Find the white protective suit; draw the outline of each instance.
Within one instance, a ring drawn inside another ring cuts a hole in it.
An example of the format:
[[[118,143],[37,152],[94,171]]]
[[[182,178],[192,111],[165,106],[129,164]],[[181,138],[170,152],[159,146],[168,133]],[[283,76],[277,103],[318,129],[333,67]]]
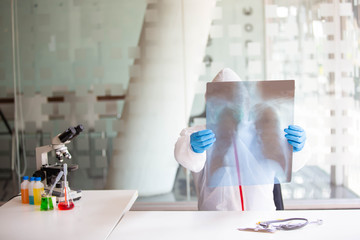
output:
[[[192,172],[198,198],[198,210],[223,210],[227,211],[234,210],[244,211],[253,210],[274,210],[276,209],[273,198],[273,184],[242,186],[229,186],[209,187],[207,186],[206,171],[206,151],[202,153],[196,153],[192,150],[190,142],[190,134],[206,129],[205,125],[201,126],[196,126],[183,129],[175,145],[175,159],[184,167],[188,169]],[[230,69],[227,68],[220,71],[214,79],[213,82],[220,81],[241,81],[237,74]],[[305,164],[306,158],[304,154],[296,153],[296,155],[302,155],[302,159],[296,160],[294,157],[293,166],[293,170],[298,170]]]

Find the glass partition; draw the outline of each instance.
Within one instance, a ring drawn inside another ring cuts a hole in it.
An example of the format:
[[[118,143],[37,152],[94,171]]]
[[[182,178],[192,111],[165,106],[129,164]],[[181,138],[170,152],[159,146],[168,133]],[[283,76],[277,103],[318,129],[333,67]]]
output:
[[[35,148],[51,143],[51,139],[71,126],[82,124],[85,130],[67,145],[72,156],[68,163],[79,166],[77,170],[70,173],[70,186],[75,189],[139,189],[139,202],[157,202],[196,201],[196,195],[190,172],[179,166],[174,158],[174,144],[183,128],[206,123],[205,98],[206,85],[224,66],[233,69],[244,81],[265,80],[295,80],[295,123],[305,128],[308,138],[305,149],[296,156],[305,160],[306,165],[292,175],[292,183],[281,184],[284,200],[345,199],[358,199],[360,192],[358,184],[359,172],[359,102],[359,2],[347,0],[296,0],[292,1],[272,0],[241,1],[235,0],[71,0],[0,0],[0,107],[2,119],[0,128],[0,167],[1,181],[8,190],[1,198],[5,201],[18,192],[18,185],[21,175],[32,175],[36,168]],[[56,162],[55,154],[53,150],[48,153],[50,163]]]
[[[201,84],[211,80],[222,67],[231,67],[245,80],[295,80],[295,123],[305,128],[308,138],[305,149],[301,152],[293,155],[307,163],[299,170],[294,172],[291,183],[282,184],[282,196],[290,207],[299,208],[289,203],[303,204],[309,207],[305,201],[313,203],[313,200],[337,200],[342,203],[359,202],[358,172],[359,168],[358,160],[360,156],[357,146],[359,142],[358,96],[359,72],[359,3],[355,1],[342,1],[338,0],[320,1],[303,0],[291,1],[271,0],[246,2],[225,0],[227,1],[217,1],[214,11],[218,13],[212,22],[204,62],[206,74],[199,77]],[[205,88],[201,85],[196,93],[192,109],[191,125],[203,124],[205,117],[205,102],[203,98]],[[290,200],[305,200],[300,202]]]
[[[175,1],[115,0],[97,1],[83,0],[53,1],[39,0],[29,1],[17,0],[9,1],[3,0],[0,2],[8,8],[2,8],[2,23],[5,37],[5,24],[9,24],[6,37],[10,40],[2,45],[1,50],[11,57],[12,49],[16,55],[15,63],[3,61],[1,86],[2,92],[1,109],[9,109],[5,115],[11,124],[16,121],[17,134],[6,138],[5,156],[10,153],[12,145],[17,153],[16,162],[21,169],[16,184],[22,174],[31,175],[37,170],[35,148],[52,143],[53,138],[70,127],[80,124],[84,125],[84,131],[66,145],[73,158],[64,161],[79,167],[76,171],[70,172],[70,186],[74,189],[137,189],[141,198],[167,194],[169,201],[177,201],[172,192],[178,167],[173,155],[173,147],[179,132],[187,123],[194,89],[200,72],[209,29],[214,1]],[[49,151],[47,160],[51,164],[57,162],[54,151]],[[16,76],[10,74],[15,68]],[[11,32],[11,23],[15,28]],[[13,168],[7,168],[11,173]]]
[[[19,181],[21,173],[20,167],[17,160],[15,161],[16,156],[13,150],[16,143],[12,137],[15,133],[14,114],[14,94],[13,87],[14,71],[13,67],[15,58],[14,57],[14,43],[12,40],[12,32],[13,26],[12,22],[14,17],[12,13],[13,7],[10,1],[0,1],[0,102],[0,118],[1,116],[0,125],[0,175],[1,187],[0,202],[8,199],[19,192]]]
[[[284,185],[283,190],[284,198],[305,199],[358,198],[360,191],[357,182],[359,167],[358,160],[360,156],[358,148],[359,140],[358,136],[359,128],[358,104],[359,60],[359,18],[358,13],[359,7],[357,1],[346,1],[334,0],[332,1],[265,1],[266,47],[266,62],[267,78],[291,78],[296,79],[297,98],[295,119],[306,127],[308,135],[307,147],[311,153],[306,166],[294,176],[292,184]]]

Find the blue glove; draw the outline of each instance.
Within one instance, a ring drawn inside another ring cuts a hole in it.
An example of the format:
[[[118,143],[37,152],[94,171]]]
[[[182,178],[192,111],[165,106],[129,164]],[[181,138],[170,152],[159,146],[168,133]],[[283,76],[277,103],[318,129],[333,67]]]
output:
[[[284,129],[284,130],[287,134],[284,136],[286,137],[289,144],[293,146],[293,152],[297,152],[303,149],[304,145],[306,141],[306,134],[305,130],[298,126],[294,125],[289,125],[288,128]]]
[[[202,153],[210,147],[211,147],[216,140],[215,135],[212,130],[208,129],[204,129],[206,130],[199,131],[191,134],[190,137],[190,142],[192,149],[195,153]]]

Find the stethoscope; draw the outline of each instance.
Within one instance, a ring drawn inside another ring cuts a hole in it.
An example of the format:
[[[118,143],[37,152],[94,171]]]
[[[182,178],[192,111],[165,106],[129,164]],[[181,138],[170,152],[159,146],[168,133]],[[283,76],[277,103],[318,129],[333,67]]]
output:
[[[309,224],[316,224],[321,225],[323,222],[323,220],[319,219],[318,220],[309,222],[309,220],[305,218],[288,218],[286,219],[282,219],[258,222],[256,227],[254,228],[238,228],[238,230],[243,231],[244,231],[267,232],[272,233],[278,230],[294,230],[302,228]]]
[[[315,223],[319,225],[322,224],[323,220],[319,219],[315,221],[309,222],[308,219],[304,218],[289,218],[287,219],[283,219],[267,221],[259,222],[256,224],[259,226],[266,229],[270,228],[274,228],[278,230],[295,230],[304,227],[310,223]],[[281,224],[276,224],[276,223],[280,223]]]

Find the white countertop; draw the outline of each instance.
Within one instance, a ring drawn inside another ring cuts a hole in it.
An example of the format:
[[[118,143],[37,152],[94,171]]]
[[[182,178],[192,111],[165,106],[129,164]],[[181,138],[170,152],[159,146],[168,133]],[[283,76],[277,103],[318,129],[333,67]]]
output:
[[[62,211],[55,209],[51,211],[40,211],[40,206],[29,205],[21,203],[21,198],[17,197],[6,203],[0,207],[0,239],[58,239],[64,240],[67,239],[106,239],[119,221],[125,212],[129,210],[137,198],[138,194],[136,190],[96,190],[92,191],[82,191],[82,197],[79,201],[75,201],[75,205],[74,209],[66,211]]]
[[[359,223],[360,215],[360,210],[325,210],[299,211],[250,212],[228,212],[220,211],[216,212],[208,211],[128,211],[108,238],[112,240],[119,239],[123,240],[142,239],[167,239],[175,240],[194,239],[204,239],[208,240],[215,239],[237,239],[254,239],[259,240],[263,239],[292,240],[309,240],[314,239],[318,240],[341,239],[351,240],[360,239],[360,227]],[[278,231],[274,233],[246,232],[238,231],[237,228],[242,227],[254,227],[256,222],[284,218],[290,218],[294,217],[302,217],[311,220],[323,219],[323,225],[318,225],[310,224],[301,229],[289,231]]]

